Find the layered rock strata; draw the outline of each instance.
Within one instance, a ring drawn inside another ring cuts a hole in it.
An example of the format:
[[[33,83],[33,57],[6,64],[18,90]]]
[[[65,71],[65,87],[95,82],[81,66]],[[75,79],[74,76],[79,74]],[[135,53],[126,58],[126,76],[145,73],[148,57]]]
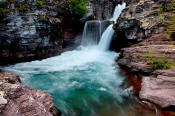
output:
[[[0,73],[0,115],[3,116],[35,116],[33,115],[40,116],[61,116],[61,112],[54,106],[52,97],[48,94],[41,90],[35,90],[21,84],[20,78],[14,74],[3,72],[4,73]]]

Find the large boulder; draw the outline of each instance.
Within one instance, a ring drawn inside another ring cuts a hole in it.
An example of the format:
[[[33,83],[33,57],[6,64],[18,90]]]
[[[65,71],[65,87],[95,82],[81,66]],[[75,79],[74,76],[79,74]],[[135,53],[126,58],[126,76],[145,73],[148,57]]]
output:
[[[4,72],[5,73],[0,73],[0,115],[3,116],[31,116],[35,115],[40,116],[61,116],[61,112],[54,106],[52,97],[48,94],[41,90],[38,90],[32,89],[26,86],[22,85],[19,77],[13,74]]]

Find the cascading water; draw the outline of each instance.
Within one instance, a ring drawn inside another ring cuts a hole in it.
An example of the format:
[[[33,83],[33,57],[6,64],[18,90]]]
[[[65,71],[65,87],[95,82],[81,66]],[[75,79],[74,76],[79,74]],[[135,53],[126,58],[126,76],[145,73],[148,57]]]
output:
[[[40,61],[36,61],[24,63],[21,63],[7,67],[4,67],[3,70],[13,72],[17,74],[21,77],[24,84],[36,89],[41,89],[51,94],[54,98],[54,102],[57,107],[62,111],[62,116],[125,116],[129,106],[128,102],[123,98],[125,91],[121,87],[124,78],[119,72],[118,68],[113,66],[115,62],[114,60],[117,55],[115,52],[107,51],[113,34],[112,25],[110,25],[104,32],[100,41],[98,45],[92,46],[89,44],[85,47],[80,47],[79,49],[62,53],[60,56],[50,58]],[[95,36],[91,41],[85,41],[88,42],[96,42],[96,36],[100,37],[99,30],[91,35],[86,29],[90,22],[89,21],[85,27],[84,34],[90,37]],[[115,11],[120,13],[123,9],[119,9]]]
[[[106,20],[102,21],[97,20],[93,20],[91,21],[87,21],[85,24],[84,28],[83,35],[81,43],[81,45],[86,46],[96,46],[98,43],[102,35],[106,28],[110,25],[110,21]]]
[[[113,36],[114,34],[113,25],[111,24],[105,31],[102,36],[100,41],[98,45],[99,49],[104,50],[108,50],[109,47]]]
[[[101,21],[87,21],[85,24],[83,34],[82,40],[81,44],[84,46],[95,45],[97,44],[99,39],[100,39],[101,35]]]
[[[107,49],[109,48],[113,35],[114,35],[113,24],[110,24],[105,31],[106,25],[104,27],[104,24],[107,24],[103,22],[105,21],[87,21],[85,25],[82,39],[82,45],[85,46],[90,46],[97,45],[97,42],[98,44],[98,48],[102,50],[103,51],[109,50]],[[108,22],[110,21],[115,22],[116,22],[123,9],[126,7],[126,3],[123,3],[121,6],[119,3],[118,7],[117,5],[114,11],[113,16]],[[98,41],[99,41],[99,38],[101,38],[99,44]],[[103,34],[101,33],[104,32]]]
[[[115,22],[115,24],[122,11],[126,6],[126,3],[124,3],[120,5],[119,3],[118,7],[117,5],[114,11],[113,16],[110,20]]]
[[[113,29],[113,24],[109,25],[108,27],[103,34],[100,41],[98,45],[99,49],[104,50],[104,51],[108,50],[109,47],[113,36],[115,31]],[[115,8],[113,16],[110,20],[111,21],[112,21],[116,22],[123,9],[126,7],[126,3],[121,4],[123,5],[118,4],[120,5],[116,6],[116,8]]]

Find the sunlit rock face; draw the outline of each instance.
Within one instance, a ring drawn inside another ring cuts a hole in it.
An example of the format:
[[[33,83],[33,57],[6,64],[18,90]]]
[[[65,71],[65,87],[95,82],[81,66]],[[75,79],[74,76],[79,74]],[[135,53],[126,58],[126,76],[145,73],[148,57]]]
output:
[[[11,73],[0,73],[0,115],[3,116],[12,116],[10,115],[17,116],[35,115],[40,116],[61,116],[61,112],[53,105],[53,100],[51,96],[43,91],[39,90],[35,90],[25,86],[21,84],[20,78],[17,76]]]
[[[9,3],[6,6],[7,10],[8,9],[12,11],[2,20],[1,19],[0,28],[0,60],[0,64],[15,63],[15,62],[28,61],[36,59],[40,59],[60,54],[62,47],[62,27],[60,26],[61,22],[62,21],[58,19],[54,19],[51,17],[56,17],[57,13],[57,12],[54,7],[53,3],[49,3],[41,8],[35,4],[34,3],[36,2],[28,1],[17,1],[19,2]]]
[[[171,106],[175,106],[175,94],[174,89],[171,88],[174,88],[175,78],[170,76],[165,76],[159,75],[157,78],[145,77],[142,79],[142,88],[140,94],[140,98],[143,99],[148,100],[152,102],[157,104],[163,108],[169,107]],[[169,74],[168,69],[166,73],[168,72]],[[170,69],[173,70],[175,69]],[[171,73],[172,75],[172,72]]]
[[[136,43],[140,42],[156,34],[158,34],[163,32],[166,30],[165,28],[164,19],[165,21],[168,16],[168,15],[159,16],[160,7],[163,6],[167,5],[164,3],[165,1],[157,0],[126,0],[127,6],[123,12],[121,14],[117,22],[114,26],[115,31],[116,33],[115,38],[113,42],[113,48],[115,49],[119,49],[123,47],[129,46]],[[168,0],[167,0],[168,3],[170,1]],[[114,47],[117,46],[118,46],[118,48]]]
[[[168,43],[168,39],[162,38],[160,38],[164,35],[162,35],[158,37],[155,37],[146,41],[140,43],[136,46],[125,48],[122,49],[120,55],[118,59],[118,63],[119,65],[124,67],[131,71],[133,72],[131,73],[143,75],[142,79],[141,90],[139,94],[139,97],[143,100],[149,101],[158,105],[163,108],[174,106],[175,106],[175,100],[174,102],[175,96],[174,88],[175,78],[174,80],[175,72],[175,67],[173,66],[169,68],[171,69],[154,69],[153,65],[151,65],[149,60],[144,56],[147,54],[151,54],[152,51],[154,57],[155,56],[157,59],[167,56],[167,62],[174,62],[175,56],[175,49],[174,45],[170,45],[170,40]],[[154,42],[150,40],[154,40],[156,42]]]

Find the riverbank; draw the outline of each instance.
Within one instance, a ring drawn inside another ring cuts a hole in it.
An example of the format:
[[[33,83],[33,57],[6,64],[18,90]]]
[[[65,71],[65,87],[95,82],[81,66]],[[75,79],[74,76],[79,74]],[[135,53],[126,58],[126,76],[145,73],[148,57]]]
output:
[[[120,44],[118,49],[123,48],[120,50],[120,54],[117,61],[119,65],[125,69],[130,71],[132,74],[136,75],[136,78],[129,78],[131,81],[137,94],[140,99],[155,104],[163,110],[162,115],[165,116],[174,116],[174,110],[175,103],[174,98],[175,100],[174,85],[175,81],[174,80],[174,71],[175,73],[174,67],[175,51],[174,53],[175,47],[175,42],[173,37],[168,35],[166,31],[166,27],[165,20],[172,14],[165,12],[160,15],[160,8],[166,5],[164,2],[148,0],[141,0],[137,2],[130,3],[122,13],[119,18],[118,23],[113,27],[116,31],[116,37],[115,42],[119,42],[116,45]],[[173,111],[173,112],[167,114],[167,111]],[[165,1],[168,3],[171,1]],[[169,7],[164,7],[167,8]],[[120,43],[121,40],[121,45]]]
[[[21,83],[20,77],[15,75],[11,73],[1,72],[0,75],[0,115],[3,116],[20,116],[34,115],[41,116],[61,116],[61,112],[54,106],[52,97],[48,94],[41,90],[38,90],[32,89],[22,84]]]

